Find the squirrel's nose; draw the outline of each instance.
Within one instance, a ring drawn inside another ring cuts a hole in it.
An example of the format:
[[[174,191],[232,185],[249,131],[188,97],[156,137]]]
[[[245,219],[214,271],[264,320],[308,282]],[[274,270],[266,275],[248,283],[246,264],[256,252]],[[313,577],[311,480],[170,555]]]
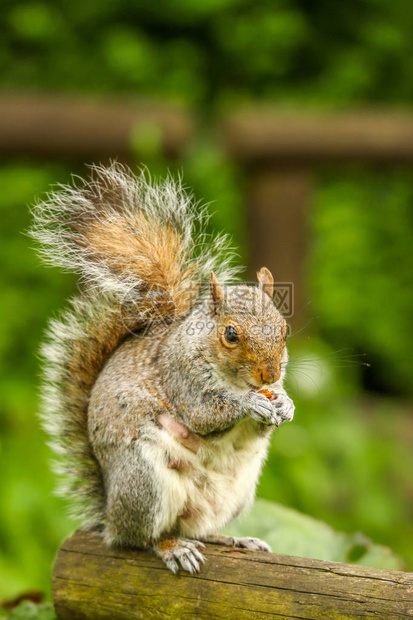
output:
[[[261,369],[260,372],[260,379],[263,384],[270,384],[274,383],[279,379],[280,375],[280,370],[279,368],[275,368],[267,369],[269,368],[265,369]]]

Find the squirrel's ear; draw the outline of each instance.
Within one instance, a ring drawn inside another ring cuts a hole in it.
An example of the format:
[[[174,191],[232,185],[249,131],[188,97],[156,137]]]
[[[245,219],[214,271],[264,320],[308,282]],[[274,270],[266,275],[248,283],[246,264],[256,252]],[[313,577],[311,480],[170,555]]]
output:
[[[260,289],[268,295],[272,300],[274,296],[274,279],[270,271],[265,267],[264,267],[257,273],[257,277],[259,284]]]
[[[210,279],[210,291],[211,311],[212,315],[215,315],[220,304],[222,304],[224,297],[223,291],[214,273],[215,272],[211,272]]]

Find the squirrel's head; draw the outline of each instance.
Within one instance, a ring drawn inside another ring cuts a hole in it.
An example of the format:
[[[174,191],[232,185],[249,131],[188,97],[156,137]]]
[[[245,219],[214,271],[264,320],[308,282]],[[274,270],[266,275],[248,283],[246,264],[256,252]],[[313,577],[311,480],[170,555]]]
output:
[[[257,274],[258,286],[237,285],[222,287],[212,271],[210,279],[209,308],[211,322],[214,326],[209,335],[209,348],[211,356],[224,376],[240,389],[257,389],[269,384],[276,383],[284,373],[282,371],[288,358],[286,349],[287,323],[275,306],[273,299],[274,293],[274,280],[268,269],[262,268]]]

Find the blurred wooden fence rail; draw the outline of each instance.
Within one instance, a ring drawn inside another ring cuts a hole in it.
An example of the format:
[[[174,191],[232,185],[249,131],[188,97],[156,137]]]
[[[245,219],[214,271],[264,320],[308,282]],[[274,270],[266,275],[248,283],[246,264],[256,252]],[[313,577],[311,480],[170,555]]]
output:
[[[216,121],[223,148],[230,157],[242,166],[247,177],[247,210],[250,232],[250,275],[264,264],[274,272],[278,282],[293,282],[295,289],[294,321],[298,326],[303,316],[306,296],[303,269],[307,240],[306,217],[312,194],[312,172],[318,165],[360,162],[375,166],[412,164],[413,160],[413,116],[389,111],[340,114],[288,114],[275,109],[233,114]],[[154,142],[165,157],[180,158],[196,134],[196,120],[189,112],[167,105],[137,102],[79,100],[66,98],[0,95],[0,157],[14,157],[69,158],[84,162],[105,161],[112,157],[127,161],[134,155],[144,157],[148,143]]]
[[[0,95],[0,156],[13,157],[29,156],[36,158],[49,158],[74,159],[78,161],[106,161],[111,158],[123,160],[131,158],[135,145],[139,148],[140,141],[156,140],[162,154],[168,157],[180,156],[191,135],[192,123],[189,115],[179,109],[164,105],[130,101],[126,102],[103,100],[81,100],[62,97],[29,96],[25,98],[13,96]]]
[[[363,111],[343,114],[298,114],[284,113],[274,109],[235,114],[225,120],[223,127],[223,144],[230,156],[244,167],[247,174],[247,209],[251,233],[251,256],[254,268],[265,265],[273,269],[278,281],[293,282],[295,290],[294,299],[295,304],[293,322],[297,326],[304,325],[306,294],[304,266],[308,236],[307,217],[313,189],[313,172],[318,166],[328,164],[340,165],[357,162],[373,166],[396,166],[413,162],[413,115],[402,115],[390,110],[386,112]]]
[[[371,618],[386,620],[413,618],[413,574],[293,557],[231,549],[208,545],[206,553],[207,561],[198,575],[194,576],[181,572],[178,577],[169,572],[158,558],[148,552],[107,548],[102,542],[100,535],[78,531],[64,543],[58,554],[53,571],[53,593],[56,612],[60,620],[117,620],[183,618],[239,620],[253,618],[324,620]]]

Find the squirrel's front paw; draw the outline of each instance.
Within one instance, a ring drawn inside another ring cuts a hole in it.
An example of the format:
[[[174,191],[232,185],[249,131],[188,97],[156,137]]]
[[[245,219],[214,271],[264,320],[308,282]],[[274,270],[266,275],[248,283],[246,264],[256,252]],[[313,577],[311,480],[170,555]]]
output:
[[[163,561],[169,570],[176,574],[178,573],[180,568],[185,570],[192,574],[200,571],[200,565],[204,563],[206,559],[198,549],[205,549],[205,545],[199,541],[182,539],[171,537],[167,537],[158,542],[154,547],[155,552]]]
[[[292,421],[294,416],[295,407],[294,403],[290,397],[284,393],[280,393],[282,394],[277,394],[276,399],[271,401],[273,409],[276,413],[277,419],[277,426],[286,421]]]
[[[247,396],[248,401],[247,404],[247,410],[249,415],[254,419],[266,425],[274,425],[278,426],[279,422],[278,416],[278,412],[271,401],[265,395],[255,392],[249,392]]]

